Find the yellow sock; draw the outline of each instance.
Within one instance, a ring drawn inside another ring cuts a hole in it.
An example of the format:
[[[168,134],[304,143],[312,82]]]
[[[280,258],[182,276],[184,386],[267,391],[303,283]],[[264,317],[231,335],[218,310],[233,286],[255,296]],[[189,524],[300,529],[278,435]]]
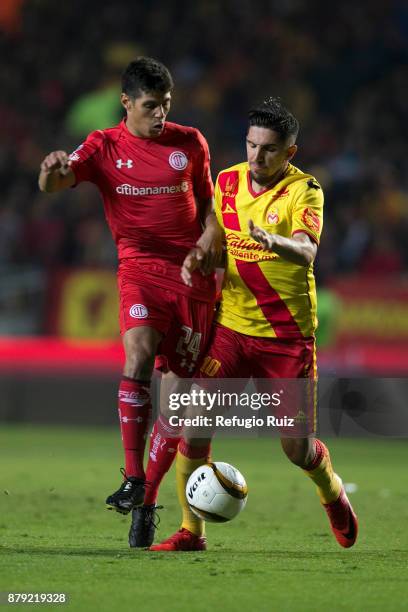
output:
[[[320,440],[316,440],[316,444],[319,445],[324,454],[320,464],[315,468],[311,470],[303,470],[306,475],[314,482],[317,488],[317,493],[320,499],[321,503],[326,504],[330,503],[338,499],[341,491],[342,483],[340,477],[334,473],[330,458],[329,452],[327,448]]]
[[[199,536],[203,536],[205,532],[205,524],[203,520],[198,518],[191,510],[187,501],[185,492],[188,479],[195,469],[206,463],[208,459],[207,455],[203,457],[191,459],[183,454],[178,450],[176,458],[176,473],[177,491],[179,502],[182,508],[182,528],[187,529],[194,534]]]

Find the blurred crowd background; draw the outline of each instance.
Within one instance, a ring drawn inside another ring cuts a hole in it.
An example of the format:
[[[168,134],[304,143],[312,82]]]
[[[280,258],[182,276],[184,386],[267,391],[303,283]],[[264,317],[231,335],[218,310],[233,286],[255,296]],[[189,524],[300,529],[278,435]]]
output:
[[[40,160],[53,149],[74,150],[91,130],[115,125],[122,117],[119,101],[121,71],[133,57],[143,54],[159,58],[171,69],[176,85],[170,120],[198,127],[210,142],[214,178],[220,169],[245,159],[244,140],[248,108],[271,95],[278,95],[302,122],[296,165],[315,175],[324,187],[326,199],[324,234],[316,267],[320,287],[350,274],[359,278],[400,279],[408,272],[408,166],[405,146],[408,139],[408,106],[404,95],[408,88],[408,4],[402,0],[376,0],[358,3],[349,0],[333,5],[324,0],[204,0],[169,2],[149,0],[107,2],[72,0],[58,4],[50,0],[0,0],[0,178],[1,183],[0,222],[0,266],[3,280],[0,291],[0,334],[38,334],[47,330],[46,315],[50,277],[58,268],[116,268],[115,249],[104,220],[101,200],[95,187],[89,184],[52,196],[39,193],[37,183]]]

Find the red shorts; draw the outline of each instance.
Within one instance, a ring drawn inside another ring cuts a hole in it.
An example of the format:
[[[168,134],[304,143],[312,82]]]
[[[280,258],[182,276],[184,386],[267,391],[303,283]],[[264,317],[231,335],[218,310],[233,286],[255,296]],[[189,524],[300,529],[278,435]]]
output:
[[[233,378],[280,378],[284,379],[305,378],[316,378],[315,338],[295,339],[287,339],[268,338],[248,336],[218,324],[214,324],[209,346],[200,369],[200,377]]]
[[[214,303],[197,300],[169,289],[165,289],[152,284],[147,276],[143,281],[131,281],[126,276],[118,275],[120,305],[120,329],[122,335],[129,329],[140,326],[149,326],[164,334],[158,349],[159,356],[156,360],[156,368],[161,369],[169,369],[181,377],[192,377],[206,347],[208,342],[214,311]]]
[[[198,376],[201,379],[235,379],[226,385],[233,384],[227,389],[240,393],[246,386],[249,378],[253,377],[258,393],[268,393],[279,392],[282,401],[275,411],[277,417],[293,417],[296,425],[293,429],[280,428],[281,434],[296,438],[310,435],[316,430],[316,380],[317,376],[315,346],[315,338],[293,339],[265,338],[248,336],[215,323],[213,328],[208,349],[205,353]],[[205,381],[201,380],[198,385]]]

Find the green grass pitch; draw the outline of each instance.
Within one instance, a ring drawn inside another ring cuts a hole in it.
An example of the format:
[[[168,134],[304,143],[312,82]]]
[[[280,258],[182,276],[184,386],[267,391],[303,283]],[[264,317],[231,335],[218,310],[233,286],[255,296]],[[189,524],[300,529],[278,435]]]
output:
[[[346,482],[355,482],[358,488],[351,498],[360,519],[360,537],[354,549],[343,550],[335,542],[311,482],[285,459],[276,440],[216,440],[213,457],[236,465],[246,477],[249,487],[248,504],[243,513],[231,523],[206,526],[210,549],[204,553],[152,553],[127,549],[128,518],[105,510],[104,499],[118,484],[122,456],[118,431],[108,429],[57,429],[26,427],[2,427],[0,434],[1,475],[0,502],[0,591],[29,592],[68,592],[70,610],[103,612],[115,610],[207,612],[211,610],[292,611],[329,611],[403,610],[408,599],[408,539],[407,442],[395,440],[328,440],[335,468]],[[179,516],[172,469],[162,487],[160,501],[164,506],[158,538],[162,539],[178,528]],[[47,609],[65,608],[52,604]]]

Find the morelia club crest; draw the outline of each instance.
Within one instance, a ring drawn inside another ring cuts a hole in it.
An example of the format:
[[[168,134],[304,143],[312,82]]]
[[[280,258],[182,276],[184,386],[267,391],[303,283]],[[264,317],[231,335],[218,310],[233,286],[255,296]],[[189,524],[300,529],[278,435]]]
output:
[[[306,208],[303,212],[302,219],[303,223],[310,229],[314,232],[318,233],[320,229],[320,219],[318,215],[310,208]]]
[[[187,167],[188,163],[188,159],[185,153],[181,151],[175,151],[170,154],[169,159],[169,165],[174,169],[179,171],[183,170]]]
[[[274,225],[278,224],[280,219],[279,218],[278,210],[275,206],[268,211],[267,218],[267,223],[273,225]]]

